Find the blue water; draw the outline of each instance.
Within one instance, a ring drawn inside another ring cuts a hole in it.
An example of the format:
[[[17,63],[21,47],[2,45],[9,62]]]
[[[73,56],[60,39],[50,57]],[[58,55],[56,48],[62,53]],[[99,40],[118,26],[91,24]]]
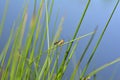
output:
[[[110,23],[100,44],[96,52],[89,69],[88,68],[88,73],[97,68],[109,62],[114,60],[119,57],[120,57],[119,49],[120,45],[120,26],[119,28],[120,22],[119,23],[120,15],[120,3],[116,10]],[[89,51],[86,53],[89,55],[86,55],[84,60],[82,64],[83,64],[82,68],[83,68],[89,57],[90,53],[95,45],[106,23],[117,1],[118,0],[91,0],[90,6],[89,7],[82,24],[81,27],[81,28],[77,36],[81,36],[82,35],[90,32],[94,30],[94,28],[98,25],[99,28],[92,44],[90,47]],[[63,28],[61,36],[61,38],[64,38],[66,42],[67,41],[71,39],[73,35],[78,23],[80,19],[85,6],[87,2],[87,0],[55,0],[55,3],[53,9],[52,18],[51,16],[50,30],[51,30],[55,20],[56,14],[59,10],[59,19],[57,23],[59,24],[60,18],[63,17],[65,18],[64,25],[63,23]],[[20,13],[21,13],[23,9],[23,5],[28,1],[20,0],[10,0],[9,6],[6,18],[4,30],[3,28],[3,34],[1,38],[0,39],[0,53],[4,46],[4,45],[7,41],[11,27],[13,23],[13,21],[15,21]],[[119,73],[120,75],[120,68],[119,70],[120,64],[118,63],[116,64],[111,66],[101,71],[97,74],[97,80],[109,80],[113,74],[113,80],[120,80]],[[79,43],[79,45],[74,56],[76,61],[79,59],[81,54],[87,43],[88,38],[83,38]],[[0,0],[0,21],[1,21],[5,5],[5,0]],[[29,4],[28,15],[29,16],[33,15],[32,14],[34,3],[35,2],[31,0]],[[70,76],[70,74],[68,74],[71,70],[72,65],[71,67],[72,62],[69,66],[63,80],[68,76]],[[39,1],[38,0],[37,6],[39,5]]]

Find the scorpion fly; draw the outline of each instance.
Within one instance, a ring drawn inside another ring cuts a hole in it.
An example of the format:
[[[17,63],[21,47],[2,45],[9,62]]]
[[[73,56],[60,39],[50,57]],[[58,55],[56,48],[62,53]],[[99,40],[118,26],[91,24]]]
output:
[[[56,45],[61,46],[64,42],[63,38],[62,40],[60,40],[54,43],[54,45]]]

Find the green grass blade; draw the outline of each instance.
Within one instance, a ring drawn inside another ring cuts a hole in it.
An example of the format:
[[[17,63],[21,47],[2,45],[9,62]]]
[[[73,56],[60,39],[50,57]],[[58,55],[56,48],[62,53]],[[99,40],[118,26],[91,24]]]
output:
[[[62,30],[62,25],[64,21],[64,18],[62,18],[58,27],[58,29],[55,36],[54,35],[54,39],[53,39],[51,47],[54,46],[54,42],[59,38]],[[59,56],[58,54],[56,58],[57,60],[55,62],[50,75],[48,76],[48,80],[51,80],[53,76],[55,68],[56,68],[57,63]],[[54,55],[54,50],[52,53],[51,62],[53,58],[55,54]]]
[[[64,21],[64,17],[63,19],[62,17],[60,23],[58,27],[58,31],[57,31],[55,36],[54,37],[52,42],[50,43],[52,43],[51,46],[52,48],[54,45],[54,41],[55,43],[56,39],[57,41],[60,36],[62,29],[62,25]],[[51,59],[50,64],[53,59],[55,55],[54,52],[56,48],[51,52],[52,54]],[[48,79],[50,80],[50,77],[51,79],[53,75],[52,71],[51,74],[49,70]],[[57,64],[58,59],[57,61],[56,59],[55,64],[55,65],[53,69],[51,70],[54,71]],[[62,48],[62,47],[61,46],[61,48]],[[51,66],[52,66],[52,65],[51,64]],[[47,73],[48,73],[48,72],[47,71]]]
[[[2,35],[2,31],[4,26],[5,21],[7,12],[9,5],[9,0],[6,0],[6,4],[3,15],[2,20],[0,24],[0,37]]]
[[[21,56],[22,54],[23,58],[20,58],[20,61],[18,65],[18,69],[17,70],[18,74],[16,74],[18,78],[19,79],[23,78],[21,77],[25,75],[22,75],[25,73],[24,66],[25,68],[26,57],[27,59],[28,52],[30,49],[32,41],[34,34],[34,33],[36,29],[36,27],[38,23],[40,14],[41,14],[42,4],[44,1],[45,0],[42,0],[40,4],[40,10],[39,8],[38,13],[36,16],[33,12],[33,14],[30,26],[29,28],[30,28],[27,38],[26,43],[24,49],[24,51],[23,49]]]
[[[69,60],[65,62],[65,65],[62,66],[62,68],[58,70],[60,72],[57,72],[56,80],[57,78],[58,80],[60,76],[60,79],[62,75],[64,70],[66,70],[66,68],[67,67],[66,64],[67,63],[68,65],[69,61]],[[67,42],[65,42],[65,43],[60,46],[62,46],[66,44],[68,44],[77,40],[81,40],[80,39],[88,36],[94,34],[94,32],[90,32],[90,33],[84,35],[77,38],[73,40],[71,40]],[[73,56],[68,57],[71,58]],[[65,68],[64,66],[66,66]],[[71,55],[72,55],[72,54],[71,53]]]
[[[49,21],[48,22],[49,18],[49,14],[48,16],[49,12],[48,14],[47,0],[46,0],[45,4],[46,2],[46,13],[45,11],[46,17],[45,15],[46,19],[46,29],[44,33],[46,33],[44,35],[45,37],[47,32],[47,38],[48,50],[50,48],[50,44],[49,33],[49,25],[48,27],[49,23],[48,25]],[[46,68],[48,72],[50,65],[50,60],[49,51],[45,61],[41,71],[39,74],[38,79],[41,79],[43,73],[45,69]],[[43,78],[46,77],[46,72],[43,77]],[[45,39],[45,38],[44,37],[44,39]],[[44,42],[43,41],[43,43],[44,43]]]
[[[13,80],[15,78],[15,74],[18,61],[19,55],[18,57],[19,53],[18,49],[20,49],[22,45],[22,42],[24,34],[26,24],[27,18],[27,13],[26,15],[25,13],[24,18],[20,26],[21,27],[20,32],[19,40],[18,40],[16,48],[14,51],[15,55],[14,53],[13,58],[12,65],[10,75],[10,80]]]
[[[13,26],[11,30],[9,38],[5,46],[5,47],[0,55],[0,64],[1,62],[0,66],[3,67],[6,55],[7,55],[7,52],[11,42],[13,37],[14,28],[15,24],[13,24]]]
[[[22,25],[21,27],[22,23],[21,24],[17,31],[15,35],[14,42],[12,46],[12,51],[10,52],[10,56],[7,63],[6,62],[7,65],[3,74],[2,79],[7,79],[8,78],[8,74],[7,74],[10,68],[10,67],[12,60],[14,54],[17,54],[13,52],[17,49],[18,50],[19,50],[17,44],[19,42],[19,38],[21,37],[19,37],[21,30]],[[26,9],[25,9],[23,14],[22,18],[23,20],[24,16]],[[26,8],[27,8],[27,7],[26,6]]]
[[[59,36],[61,31],[61,27],[63,23],[64,19],[65,18],[62,18],[60,24],[59,25],[58,32],[55,37],[52,44],[53,45],[55,40],[58,39]],[[37,79],[41,79],[41,78],[46,66],[47,66],[47,60],[49,60],[48,56],[47,55],[46,61],[45,61],[41,71],[39,75],[39,78]],[[51,50],[51,49],[50,47],[47,51],[47,52]],[[52,48],[53,48],[53,47],[52,46]],[[49,65],[49,67],[50,67],[50,66]]]
[[[93,32],[89,32],[91,33],[88,33],[84,35],[74,39],[64,43],[63,45],[69,44],[73,42],[81,39],[91,35],[95,33]]]
[[[115,76],[116,76],[118,71],[119,71],[120,63],[118,64],[114,67],[114,70],[113,70],[111,75],[109,79],[110,80],[114,80]]]
[[[67,44],[69,44],[75,41],[79,40],[83,38],[91,35],[95,33],[94,32],[90,32],[90,33],[84,35],[74,39],[75,40],[71,40],[67,42],[65,42],[62,44],[60,45],[63,46]],[[44,53],[49,51],[50,50],[57,48],[59,46],[52,46],[52,47],[44,52]]]
[[[97,80],[97,75],[95,73],[93,76],[93,80]]]
[[[24,67],[26,61],[26,58],[28,54],[28,50],[30,49],[31,41],[32,41],[33,34],[35,29],[35,24],[33,24],[33,26],[31,26],[31,31],[30,31],[30,35],[28,36],[27,41],[24,49],[21,54],[23,56],[23,58],[20,58],[20,61],[18,67],[17,73],[19,73],[19,74],[17,74],[17,76],[20,79],[22,78]],[[20,73],[19,73],[20,72]]]
[[[17,69],[17,72],[18,74],[16,74],[18,79],[21,79],[23,75],[24,72],[24,66],[25,66],[26,58],[27,58],[28,52],[31,46],[32,40],[36,28],[36,29],[37,23],[39,19],[38,18],[40,18],[38,17],[39,14],[36,16],[33,14],[32,20],[31,21],[30,29],[27,38],[25,46],[22,52],[21,52],[21,54],[23,57],[20,58],[20,61],[18,65],[18,69]],[[40,13],[40,12],[39,12]]]
[[[47,35],[47,39],[48,49],[50,49],[50,42],[49,29],[49,15],[48,11],[47,0],[46,1],[46,14],[45,12],[46,16],[46,23]],[[48,71],[49,71],[51,59],[50,56],[50,51],[48,51],[48,55],[47,56],[49,57],[46,57],[47,61],[47,66],[43,66],[46,67],[46,72],[44,72],[43,80],[46,76]]]
[[[36,8],[37,0],[34,0],[34,9],[33,14],[36,15]]]
[[[46,30],[46,28],[43,28],[45,27],[40,24],[42,32],[41,30],[39,36],[40,34],[40,39],[39,48],[38,46],[39,50],[37,51],[38,53],[37,58],[38,56],[36,64],[39,64],[40,63],[40,59],[42,55],[42,51],[44,47],[46,38],[46,33],[47,35]],[[41,11],[40,16],[40,20],[42,17],[43,7],[44,1],[45,0],[42,0],[40,6]],[[34,66],[37,68],[35,69],[38,69],[38,65]],[[43,35],[43,36],[42,37],[42,35]],[[36,73],[37,73],[37,72],[36,71]]]
[[[74,80],[76,74],[79,68],[80,64],[84,57],[92,41],[96,33],[97,29],[97,27],[94,31],[94,34],[93,34],[88,42],[88,45],[87,43],[86,47],[83,52],[82,55],[79,60],[78,63],[75,68],[71,76],[70,80]]]
[[[102,32],[102,33],[99,38],[98,43],[97,41],[95,48],[94,46],[94,50],[93,50],[91,55],[82,73],[80,76],[80,80],[81,80],[84,75],[85,74],[88,67],[94,55],[94,54],[96,51],[100,43],[105,32],[111,19],[112,19],[112,17],[118,5],[120,0],[118,0],[111,14],[109,19],[108,20],[108,21],[105,26]]]
[[[90,32],[90,33],[84,35],[74,39],[75,40],[71,40],[67,42],[65,42],[62,44],[60,45],[63,46],[67,44],[69,44],[77,40],[79,40],[83,38],[91,35],[95,33],[94,32]],[[59,46],[52,46],[52,47],[44,52],[42,53],[45,53],[58,47]]]
[[[46,62],[48,62],[48,58],[46,58],[46,59],[43,66],[42,70],[41,70],[39,75],[37,79],[35,80],[40,80],[43,74],[48,63]]]
[[[51,72],[50,77],[48,77],[48,80],[50,80],[54,78],[53,76],[55,75],[54,72],[56,67],[58,63],[58,61],[60,54],[56,54],[56,59],[54,63],[54,65]]]
[[[87,77],[91,77],[100,71],[106,68],[107,67],[108,67],[118,62],[120,62],[120,58],[117,59],[104,65],[95,70],[87,75]]]
[[[78,40],[79,40],[81,39],[76,39],[78,38],[74,39],[74,41],[77,40],[77,41],[74,46],[70,54],[70,56],[69,56],[67,61],[66,62],[64,68],[63,66],[63,71],[62,71],[60,79],[61,79],[68,65],[68,64],[70,61],[72,57],[72,56],[74,53],[76,49],[78,44]],[[95,33],[94,31],[92,35],[96,34]],[[84,36],[85,36],[85,35],[84,34]],[[59,78],[58,77],[58,79],[59,79]]]
[[[85,8],[81,18],[77,28],[74,34],[73,39],[74,40],[75,39],[80,28],[85,15],[89,5],[91,0],[88,0],[87,4]],[[65,52],[67,53],[65,57],[65,59],[66,59],[69,52],[72,46],[73,42],[72,42],[68,48],[69,49]]]
[[[50,18],[52,13],[54,2],[54,0],[52,0],[52,2],[50,6],[49,18],[49,22],[50,20]]]
[[[40,60],[42,55],[45,44],[46,36],[47,32],[46,34],[46,29],[44,29],[43,36],[41,39],[41,44],[39,44],[39,49],[38,53],[40,53],[36,56],[38,57],[37,60],[37,64],[39,64],[41,60]],[[38,66],[36,65],[37,70],[38,68]],[[41,31],[41,33],[42,33],[42,32]]]
[[[36,33],[33,35],[36,36],[32,38],[34,38],[33,41],[33,45],[31,45],[32,47],[30,54],[30,57],[28,61],[28,65],[26,69],[26,73],[24,78],[27,79],[28,79],[32,76],[30,76],[32,71],[32,65],[35,52],[35,47],[36,49],[37,42],[39,38],[40,30],[41,29],[40,22],[41,16],[40,16],[39,17],[38,25],[36,29]],[[36,15],[36,0],[35,0],[34,4],[34,8],[33,15]],[[42,14],[41,11],[42,13],[42,7],[41,10],[40,15]]]
[[[91,35],[95,33],[94,32],[90,32],[90,33],[84,35],[77,38],[73,40],[71,40],[67,42],[66,42],[60,46],[62,46],[68,44],[74,41],[79,40],[83,38]],[[61,29],[58,29],[58,33],[56,33],[56,36],[60,36],[59,35],[61,31]],[[51,50],[58,47],[59,46],[55,46],[50,48]],[[58,37],[55,37],[53,41],[54,42]],[[48,52],[48,50],[46,51],[43,53]],[[36,56],[35,60],[37,58]],[[60,25],[60,27],[61,27],[61,26]]]
[[[66,62],[64,67],[63,65],[63,71],[58,75],[57,79],[60,79],[61,80],[61,79],[64,74],[64,72],[65,72],[69,62],[70,62],[71,59],[78,45],[78,41],[79,43],[78,39],[77,41],[73,47],[72,51],[71,52],[69,57],[68,58],[67,62]]]
[[[90,3],[90,0],[88,0],[88,2],[82,15],[82,18],[81,18],[76,30],[73,37],[73,41],[75,39],[80,28],[82,22],[84,18],[86,12]],[[71,42],[67,50],[66,51],[64,58],[61,65],[59,70],[58,73],[59,73],[66,60],[70,50],[72,46],[73,42]]]
[[[48,27],[49,23],[48,25],[49,21],[48,22],[49,18],[49,15],[47,7],[47,0],[46,1],[46,25],[47,33],[47,37],[48,49],[50,48],[50,44],[49,33],[49,25]]]

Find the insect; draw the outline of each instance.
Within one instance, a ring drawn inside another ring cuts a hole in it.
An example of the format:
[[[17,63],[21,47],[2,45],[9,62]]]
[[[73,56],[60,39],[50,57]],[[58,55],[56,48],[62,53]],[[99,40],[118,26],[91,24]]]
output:
[[[62,40],[60,40],[54,43],[54,45],[56,45],[61,46],[64,42],[63,38]]]

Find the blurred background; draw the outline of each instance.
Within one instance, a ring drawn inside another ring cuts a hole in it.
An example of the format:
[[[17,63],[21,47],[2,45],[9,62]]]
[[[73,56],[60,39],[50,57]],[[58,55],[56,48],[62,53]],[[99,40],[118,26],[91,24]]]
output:
[[[120,21],[120,4],[119,4],[111,20],[109,25],[101,42],[93,58],[89,68],[87,72],[88,73],[97,68],[109,62],[114,60],[119,57],[120,57]],[[58,15],[57,25],[58,25],[62,17],[64,17],[64,22],[62,31],[60,39],[65,39],[63,40],[67,41],[71,40],[73,36],[75,31],[83,12],[87,2],[87,0],[55,0],[51,17],[50,24],[49,23],[50,32],[51,34],[56,18],[57,13]],[[91,52],[95,45],[111,13],[117,1],[118,0],[91,0],[91,2],[88,9],[82,24],[78,34],[77,37],[78,37],[93,31],[96,26],[98,26],[98,30],[92,43],[83,62],[82,63],[80,70],[83,68],[87,61]],[[28,9],[28,23],[31,18],[34,7],[34,0],[30,0],[29,4],[28,1],[29,0],[9,0],[9,5],[4,26],[2,35],[0,38],[0,53],[4,47],[4,46],[8,39],[13,22],[17,19],[19,15],[21,16],[24,9],[24,6],[28,4],[29,8]],[[109,80],[112,76],[113,78],[113,80],[120,80],[120,75],[119,77],[120,71],[120,63],[117,63],[101,71],[97,74],[97,80]],[[78,47],[73,57],[74,58],[69,65],[70,67],[67,69],[66,74],[64,77],[66,76],[70,76],[70,74],[69,73],[74,66],[72,65],[73,63],[75,64],[80,57],[82,52],[86,45],[90,37],[86,37],[86,38],[80,40]],[[7,0],[0,0],[0,22],[1,22],[3,14],[4,14],[4,10],[6,3]],[[37,0],[36,8],[38,9],[40,2],[40,0]]]

